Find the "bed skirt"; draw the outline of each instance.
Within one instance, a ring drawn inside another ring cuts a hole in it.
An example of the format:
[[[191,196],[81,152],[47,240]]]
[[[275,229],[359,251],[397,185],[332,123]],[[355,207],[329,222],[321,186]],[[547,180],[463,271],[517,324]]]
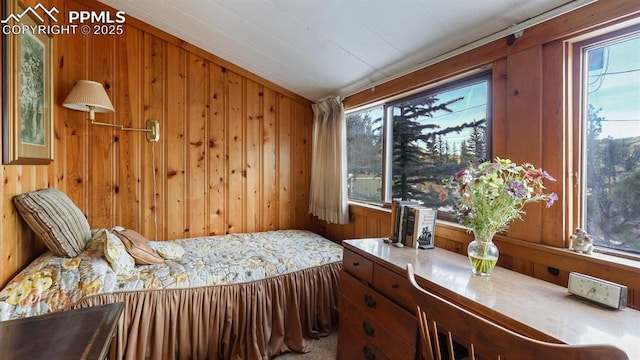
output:
[[[337,329],[338,321],[337,309],[339,272],[342,267],[341,261],[270,278],[245,283],[195,288],[121,292],[94,295],[83,299],[72,308],[80,308],[124,301],[125,307],[118,325],[112,357],[124,359],[270,359],[275,356],[290,351],[305,353],[312,350],[313,340],[329,334]]]

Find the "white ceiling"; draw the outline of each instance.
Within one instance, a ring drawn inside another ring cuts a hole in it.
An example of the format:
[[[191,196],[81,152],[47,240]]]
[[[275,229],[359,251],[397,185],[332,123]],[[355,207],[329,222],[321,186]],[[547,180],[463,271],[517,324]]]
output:
[[[345,96],[420,67],[431,59],[573,1],[567,0],[178,0],[100,0],[101,2],[169,33],[268,80],[311,100],[338,95]]]

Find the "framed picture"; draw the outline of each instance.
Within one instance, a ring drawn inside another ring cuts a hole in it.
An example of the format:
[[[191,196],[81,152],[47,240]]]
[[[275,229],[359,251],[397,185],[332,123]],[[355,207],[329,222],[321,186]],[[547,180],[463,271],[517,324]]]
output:
[[[434,243],[435,229],[437,217],[437,210],[429,208],[428,209],[424,209],[420,212],[419,223],[417,233],[418,238],[417,239],[418,248],[423,249],[432,249],[435,247]]]
[[[25,13],[25,7],[16,0],[4,0],[3,24],[3,56],[2,60],[3,82],[3,139],[3,164],[47,164],[53,160],[53,135],[52,131],[53,111],[52,58],[52,38],[47,34],[29,32],[28,27],[43,24],[36,16],[36,10],[30,8]]]

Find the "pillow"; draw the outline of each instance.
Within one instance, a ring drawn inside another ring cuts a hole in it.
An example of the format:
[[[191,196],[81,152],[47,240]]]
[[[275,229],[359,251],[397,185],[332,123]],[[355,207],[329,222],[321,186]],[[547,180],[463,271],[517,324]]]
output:
[[[185,253],[184,249],[181,245],[176,243],[172,241],[158,241],[154,242],[149,242],[149,245],[161,256],[165,259],[170,260],[174,260],[178,261],[181,260]]]
[[[106,230],[100,230],[103,232],[99,235],[104,237],[104,253],[105,257],[118,277],[127,277],[131,275],[135,267],[135,262],[133,258],[126,250],[125,246],[119,238]]]
[[[145,237],[133,230],[120,227],[115,227],[110,230],[122,241],[127,251],[134,259],[136,264],[142,265],[147,264],[155,264],[163,262],[165,259],[149,246]]]
[[[54,255],[61,257],[74,257],[79,255],[85,247],[86,243],[91,237],[90,227],[87,220],[82,212],[67,195],[57,189],[46,188],[36,191],[18,195],[13,198],[14,203],[20,214],[31,229],[45,244]]]

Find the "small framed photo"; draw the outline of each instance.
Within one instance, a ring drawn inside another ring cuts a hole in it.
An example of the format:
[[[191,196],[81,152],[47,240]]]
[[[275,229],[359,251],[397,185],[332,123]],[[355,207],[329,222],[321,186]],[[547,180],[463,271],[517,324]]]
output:
[[[417,235],[417,247],[421,249],[431,249],[435,247],[434,242],[435,230],[437,215],[437,210],[433,209],[426,209],[423,213],[420,219],[420,223],[419,232]]]
[[[26,8],[16,0],[4,0],[2,17],[3,45],[2,69],[3,73],[3,122],[3,164],[49,164],[53,159],[53,97],[52,74],[52,38],[47,34],[30,30],[43,23],[36,9],[30,7]]]

